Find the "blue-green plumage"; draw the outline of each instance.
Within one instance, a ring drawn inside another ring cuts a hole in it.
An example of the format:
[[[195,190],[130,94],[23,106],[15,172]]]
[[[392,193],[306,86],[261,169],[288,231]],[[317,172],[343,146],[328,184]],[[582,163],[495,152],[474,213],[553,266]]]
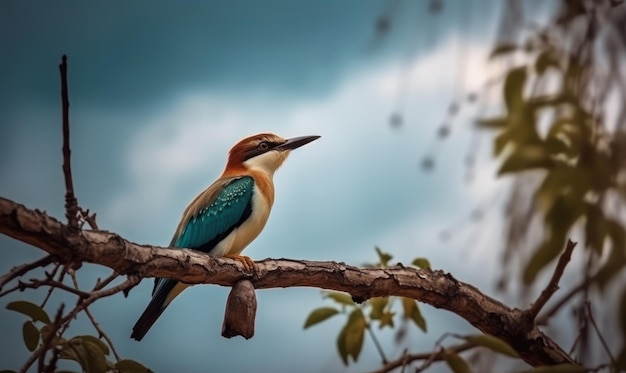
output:
[[[181,222],[183,229],[175,234],[170,244],[173,247],[188,248],[209,253],[226,237],[236,228],[240,226],[252,214],[252,199],[254,191],[254,179],[248,175],[242,177],[234,178],[226,182],[212,200],[208,201],[206,206],[199,208],[196,214],[189,217],[187,222]],[[166,301],[168,296],[179,281],[169,279],[157,278],[152,292],[153,298],[133,329],[131,337],[137,340],[141,340],[145,334],[167,306]]]

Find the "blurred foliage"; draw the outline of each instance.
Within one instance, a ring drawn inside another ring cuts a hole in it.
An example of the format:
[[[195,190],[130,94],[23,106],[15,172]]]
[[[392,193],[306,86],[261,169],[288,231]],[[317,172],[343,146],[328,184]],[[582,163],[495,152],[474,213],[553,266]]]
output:
[[[103,373],[113,371],[123,373],[147,373],[152,372],[137,361],[126,359],[115,362],[108,359],[111,349],[100,339],[90,335],[75,336],[69,339],[63,338],[59,330],[43,308],[33,303],[25,301],[15,301],[8,304],[5,308],[26,315],[29,319],[23,325],[23,339],[27,349],[32,352],[38,349],[43,348],[57,355],[58,359],[74,361],[80,366],[82,372],[91,373]],[[4,370],[0,372],[14,372],[9,370]]]
[[[476,121],[477,129],[493,132],[493,156],[500,161],[498,177],[513,177],[514,181],[506,210],[502,279],[498,283],[503,291],[520,265],[522,285],[528,290],[540,274],[553,267],[554,261],[563,250],[569,237],[582,237],[584,266],[570,270],[581,272],[579,289],[584,295],[577,298],[580,310],[587,301],[599,303],[618,298],[618,302],[607,302],[601,311],[617,318],[623,341],[618,358],[608,357],[617,368],[626,370],[626,284],[623,271],[626,261],[626,83],[624,59],[626,55],[626,5],[623,1],[609,0],[588,1],[571,0],[554,3],[554,13],[544,25],[523,22],[522,1],[506,1],[498,43],[489,55],[490,60],[505,68],[501,81],[501,115],[483,114]],[[363,342],[364,330],[377,321],[380,327],[394,327],[393,299],[376,298],[359,305],[349,302],[350,297],[344,294],[341,309],[325,307],[312,312],[304,328],[338,314],[346,314],[347,320],[338,337],[338,351],[344,363],[357,359]],[[426,325],[413,299],[401,299],[403,318],[411,320],[425,332]],[[584,364],[586,350],[594,345],[584,341],[589,338],[589,323],[582,316],[574,330],[580,330],[577,358]],[[443,358],[453,372],[470,372],[470,366],[454,351],[443,350]],[[563,365],[550,367],[535,367],[532,372],[584,371],[580,366]],[[379,258],[377,266],[385,268],[393,257],[376,248]],[[402,113],[394,111],[390,124],[396,128],[402,124]],[[434,166],[434,158],[424,157],[422,168],[430,172]],[[431,267],[425,258],[416,258],[412,264],[420,268]],[[437,136],[444,139],[449,133],[449,125],[443,125]],[[475,103],[480,95],[470,94],[467,101]],[[450,107],[450,115],[458,112],[458,104]],[[479,339],[483,343],[491,338],[487,336]],[[444,3],[436,2],[439,10]],[[485,90],[494,84],[487,83]]]
[[[399,322],[405,326],[397,331],[396,340],[401,340],[406,334],[406,324],[412,323],[425,333],[427,329],[426,321],[421,313],[418,302],[411,298],[399,297],[375,297],[358,304],[349,294],[339,292],[323,291],[323,297],[333,301],[333,306],[321,307],[313,310],[307,318],[304,325],[304,330],[337,315],[344,315],[347,321],[341,328],[336,340],[338,353],[345,365],[349,364],[350,358],[356,363],[361,352],[367,330],[379,350],[380,347],[373,331],[372,327],[377,325],[377,329],[394,328]],[[375,249],[379,260],[373,264],[367,264],[366,267],[387,268],[393,256],[377,247]],[[416,258],[416,262],[429,267],[428,261],[423,258]],[[401,305],[401,313],[399,310],[397,304]]]
[[[583,289],[595,290],[596,301],[613,299],[617,290],[621,295],[621,304],[626,303],[626,285],[622,271],[626,264],[626,107],[626,81],[623,61],[626,50],[626,7],[622,2],[600,1],[564,1],[546,26],[534,26],[524,40],[502,42],[493,49],[490,59],[509,64],[502,86],[504,115],[477,119],[477,126],[494,132],[493,155],[502,160],[498,174],[515,176],[516,180],[509,200],[506,245],[504,259],[505,266],[516,266],[523,262],[522,277],[524,286],[531,286],[539,274],[553,263],[565,246],[567,238],[573,235],[584,237],[585,265],[582,271]],[[622,339],[626,341],[626,311],[617,308],[611,309],[622,323]],[[626,344],[618,359],[620,368],[626,369]],[[504,269],[502,285],[506,285],[510,271]],[[521,189],[528,191],[529,200],[522,197]],[[530,222],[541,221],[538,229]],[[530,238],[540,238],[534,243]]]

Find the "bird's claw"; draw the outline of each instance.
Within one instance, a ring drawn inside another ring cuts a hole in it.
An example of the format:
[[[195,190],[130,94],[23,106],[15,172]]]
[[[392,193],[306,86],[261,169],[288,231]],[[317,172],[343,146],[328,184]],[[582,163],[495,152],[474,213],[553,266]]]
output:
[[[250,257],[241,255],[233,254],[226,254],[225,257],[238,261],[243,265],[245,270],[249,271],[253,271],[256,269],[256,265],[254,261]]]

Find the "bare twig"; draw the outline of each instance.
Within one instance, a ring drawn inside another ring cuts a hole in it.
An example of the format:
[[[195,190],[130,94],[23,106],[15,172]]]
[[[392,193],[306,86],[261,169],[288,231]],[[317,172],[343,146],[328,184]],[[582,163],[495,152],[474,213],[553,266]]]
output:
[[[613,356],[607,343],[600,331],[595,321],[592,312],[590,303],[587,299],[586,304],[586,308],[588,316],[588,318],[602,344],[602,345],[606,352],[613,366],[616,366],[616,362],[614,356]]]
[[[569,352],[570,356],[573,353],[581,340],[584,333],[587,328],[588,319],[587,314],[583,309],[582,315],[581,314],[580,319],[581,323],[578,330],[578,333]]]
[[[421,360],[425,361],[424,366],[420,367],[420,371],[422,371],[434,362],[444,360],[443,355],[441,350],[436,347],[434,351],[412,354],[404,354],[399,358],[388,363],[380,369],[370,373],[387,373],[397,368],[408,364],[412,362]],[[451,352],[460,353],[475,347],[477,347],[471,343],[464,343],[454,346],[445,348],[446,351]]]
[[[67,56],[63,54],[61,63],[59,66],[61,81],[62,111],[63,150],[63,169],[66,189],[65,200],[66,216],[68,220],[68,228],[73,231],[78,231],[78,203],[74,193],[71,166],[70,132],[69,129],[69,104],[67,74]]]
[[[377,350],[381,357],[383,365],[387,364],[388,361],[382,348],[376,336],[372,330],[370,324],[366,324],[366,328],[372,339],[377,349]]]
[[[96,291],[102,289],[114,280],[119,276],[116,272],[113,272],[111,275],[104,280],[100,281],[99,278],[94,288],[93,287],[93,291]]]
[[[4,296],[10,293],[18,290],[22,291],[25,289],[35,289],[39,288],[43,286],[49,286],[55,288],[61,289],[74,294],[81,298],[85,298],[89,297],[89,293],[73,288],[55,280],[47,279],[43,280],[35,279],[31,279],[28,283],[20,281],[16,287],[12,288],[0,293],[0,297]]]
[[[89,225],[92,229],[97,230],[99,229],[97,224],[96,221],[96,213],[94,213],[90,215],[90,210],[88,209],[84,210],[83,208],[79,207],[79,211],[81,218],[82,219],[89,224]]]
[[[93,315],[89,309],[89,308],[85,307],[84,310],[85,313],[98,333],[100,338],[104,338],[112,351],[117,362],[118,361],[122,359],[116,350],[112,340],[111,339],[104,331],[100,326]]]
[[[550,308],[540,317],[537,319],[537,323],[541,325],[545,325],[549,319],[553,316],[569,301],[576,295],[580,292],[588,288],[591,284],[595,278],[595,275],[584,280],[579,284],[566,293],[563,297]]]
[[[110,296],[135,286],[139,283],[141,278],[135,275],[129,275],[126,281],[114,287],[96,292],[92,292],[89,297],[86,298],[79,301],[76,307],[65,316],[61,321],[62,324],[65,325],[72,319],[81,311],[83,310],[98,299]],[[65,326],[63,330],[67,328]]]
[[[88,307],[84,306],[84,311],[87,316],[98,333],[100,338],[104,338],[107,342],[117,361],[119,361],[120,357],[114,346],[114,345],[111,339],[104,331],[100,326],[91,312]],[[79,286],[75,271],[69,270],[68,272],[72,279],[75,288],[80,291]],[[100,284],[96,284],[95,290]],[[106,284],[103,286],[102,287],[106,286]],[[112,276],[108,277],[111,278]]]
[[[50,273],[46,272],[46,277],[50,279],[52,279],[55,277],[58,270],[61,266],[61,264],[57,263],[54,268]],[[43,308],[46,304],[55,288],[54,287],[50,287],[43,301],[42,300],[41,308]],[[63,278],[64,272],[62,272],[60,276],[58,281],[62,283],[63,282]]]
[[[538,314],[554,293],[559,289],[558,285],[559,281],[563,274],[564,270],[570,259],[573,251],[577,244],[568,239],[568,241],[565,250],[559,259],[552,277],[546,288],[542,292],[538,298],[526,312],[530,320],[535,320]]]
[[[19,266],[14,267],[6,274],[0,278],[0,290],[2,290],[3,286],[14,279],[18,277],[22,276],[32,270],[39,267],[44,267],[52,262],[52,255],[48,255],[42,258],[41,258],[36,261],[31,263],[27,263]]]

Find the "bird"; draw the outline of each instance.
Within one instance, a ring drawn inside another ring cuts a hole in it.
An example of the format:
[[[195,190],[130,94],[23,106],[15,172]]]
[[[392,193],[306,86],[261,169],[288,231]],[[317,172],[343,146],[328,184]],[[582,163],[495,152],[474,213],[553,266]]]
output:
[[[284,163],[291,151],[320,138],[320,136],[304,136],[286,139],[271,133],[260,133],[240,140],[230,149],[225,169],[219,178],[195,197],[184,211],[169,246],[177,248],[187,248],[207,253],[212,256],[230,258],[240,262],[246,270],[254,270],[256,264],[250,257],[241,255],[242,250],[258,236],[266,224],[274,201],[273,174]],[[152,299],[134,326],[130,337],[140,342],[148,331],[174,298],[191,285],[167,278],[156,278],[152,293]]]

